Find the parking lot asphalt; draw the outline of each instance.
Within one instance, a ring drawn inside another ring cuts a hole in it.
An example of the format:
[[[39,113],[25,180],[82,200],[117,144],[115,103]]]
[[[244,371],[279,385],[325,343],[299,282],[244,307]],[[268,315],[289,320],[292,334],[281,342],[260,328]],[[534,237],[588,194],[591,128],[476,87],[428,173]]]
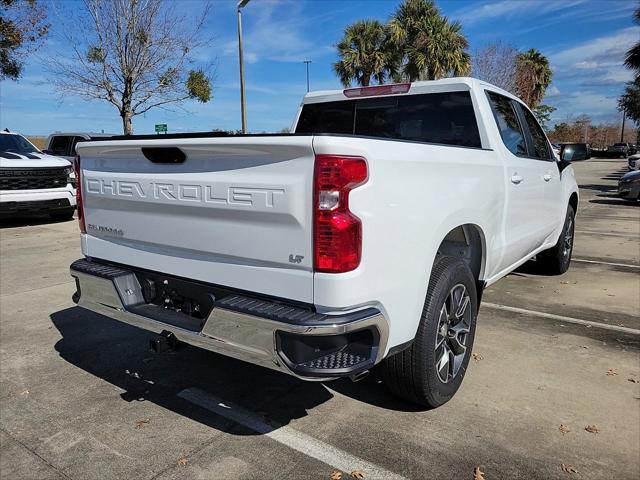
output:
[[[70,298],[75,289],[67,266],[80,256],[77,222],[50,223],[47,219],[21,219],[4,224],[0,234],[0,475],[2,479],[173,479],[329,479],[334,467],[346,473],[361,469],[367,478],[472,479],[478,466],[486,479],[640,479],[640,223],[640,206],[617,199],[614,189],[627,164],[622,160],[593,159],[575,164],[581,195],[577,218],[574,258],[570,271],[554,278],[537,275],[532,261],[488,289],[483,297],[472,361],[460,391],[447,405],[426,412],[391,397],[373,374],[357,384],[347,380],[312,384],[188,346],[172,354],[154,355],[147,350],[149,333],[75,307]]]

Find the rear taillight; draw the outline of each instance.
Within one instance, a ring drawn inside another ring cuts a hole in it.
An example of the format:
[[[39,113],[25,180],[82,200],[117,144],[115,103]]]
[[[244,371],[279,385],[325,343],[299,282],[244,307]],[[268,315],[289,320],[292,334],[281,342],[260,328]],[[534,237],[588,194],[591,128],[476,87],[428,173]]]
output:
[[[82,183],[80,163],[80,157],[76,156],[74,163],[76,182],[76,194],[77,214],[78,218],[79,226],[81,233],[86,233],[86,229],[84,215],[83,204],[82,187]]]
[[[319,154],[315,158],[314,191],[314,269],[319,272],[340,273],[351,271],[358,267],[361,257],[362,235],[362,225],[360,219],[349,211],[349,192],[366,181],[368,176],[367,163],[363,157]]]

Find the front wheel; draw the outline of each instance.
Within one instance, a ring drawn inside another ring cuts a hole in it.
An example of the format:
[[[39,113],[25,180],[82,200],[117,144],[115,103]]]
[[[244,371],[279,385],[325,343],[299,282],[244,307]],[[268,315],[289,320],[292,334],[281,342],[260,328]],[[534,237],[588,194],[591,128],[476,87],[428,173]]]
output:
[[[569,204],[567,211],[562,231],[555,246],[540,253],[537,259],[538,265],[541,272],[548,275],[559,275],[564,273],[569,269],[573,249],[575,222],[575,213],[573,207]]]
[[[381,366],[381,376],[386,386],[396,395],[409,401],[432,408],[438,407],[451,399],[462,383],[469,361],[475,333],[477,310],[477,296],[475,279],[467,264],[461,260],[450,256],[438,256],[434,263],[419,326],[414,341],[410,347],[385,359]]]

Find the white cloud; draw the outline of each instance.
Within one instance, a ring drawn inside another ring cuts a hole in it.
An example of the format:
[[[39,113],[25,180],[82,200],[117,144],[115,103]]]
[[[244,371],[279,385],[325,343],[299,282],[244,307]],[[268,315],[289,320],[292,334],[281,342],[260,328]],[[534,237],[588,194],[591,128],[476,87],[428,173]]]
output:
[[[598,67],[598,63],[594,61],[583,61],[576,63],[574,66],[579,69],[584,70],[594,69]]]
[[[560,90],[554,85],[552,85],[547,89],[546,93],[546,97],[552,97],[557,96],[561,94]]]
[[[452,18],[461,21],[464,25],[468,25],[503,17],[511,18],[520,16],[539,15],[571,8],[586,2],[586,0],[547,0],[544,2],[537,0],[502,0],[494,2],[489,2],[478,6],[468,7],[460,11],[451,15]]]
[[[550,54],[550,62],[556,78],[572,79],[580,81],[581,85],[592,86],[611,86],[620,85],[632,79],[632,72],[625,68],[623,63],[626,53],[640,37],[640,27],[630,27],[618,31],[606,36],[599,37],[579,44],[564,50],[559,51]]]
[[[629,27],[616,32],[610,35],[596,38],[582,43],[568,49],[551,54],[550,58],[553,63],[560,65],[565,65],[574,67],[580,63],[590,65],[589,69],[602,64],[617,62],[621,63],[625,54],[629,49],[640,37],[640,27]]]
[[[332,46],[319,44],[314,38],[310,38],[311,26],[340,14],[337,10],[331,9],[328,13],[313,17],[304,12],[303,5],[299,2],[281,1],[250,3],[243,11],[243,36],[244,58],[247,63],[254,63],[264,60],[284,62],[300,62],[305,59],[312,58],[318,58],[332,52]],[[222,47],[222,56],[237,56],[238,52],[237,37],[224,43]]]
[[[583,114],[588,114],[594,122],[610,121],[617,113],[617,96],[604,94],[594,91],[590,91],[578,90],[566,95],[560,95],[552,98],[548,103],[557,108],[557,110],[552,116],[552,120],[556,122],[560,121],[564,121],[568,118]]]

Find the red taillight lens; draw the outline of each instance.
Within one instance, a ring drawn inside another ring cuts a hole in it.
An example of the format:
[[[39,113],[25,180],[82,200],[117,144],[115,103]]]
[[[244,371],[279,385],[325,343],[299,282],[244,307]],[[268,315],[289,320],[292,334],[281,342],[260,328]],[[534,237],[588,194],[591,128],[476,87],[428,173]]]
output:
[[[319,154],[315,158],[314,187],[314,267],[317,272],[341,273],[353,270],[360,264],[362,240],[362,225],[360,219],[349,211],[349,192],[366,181],[368,174],[367,163],[363,157]]]
[[[82,183],[80,163],[80,157],[76,156],[74,163],[76,182],[76,192],[77,214],[78,218],[79,226],[81,233],[86,233],[86,229],[84,217],[83,203],[82,190]]]

